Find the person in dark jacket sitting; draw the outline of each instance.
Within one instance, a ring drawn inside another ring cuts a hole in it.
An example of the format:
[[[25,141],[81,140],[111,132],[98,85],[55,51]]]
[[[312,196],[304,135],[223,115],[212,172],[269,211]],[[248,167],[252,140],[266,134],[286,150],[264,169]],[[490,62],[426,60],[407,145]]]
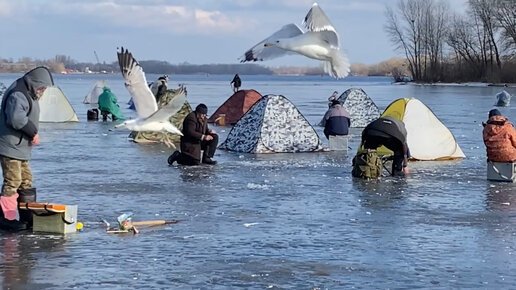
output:
[[[331,103],[330,107],[326,113],[323,119],[324,133],[328,140],[330,135],[338,136],[339,135],[348,135],[350,124],[350,117],[348,112],[343,108],[341,104],[338,100],[334,99]]]
[[[168,158],[168,162],[171,166],[176,161],[182,165],[198,165],[201,163],[213,165],[217,163],[216,161],[212,160],[216,150],[218,142],[218,136],[215,131],[208,128],[206,115],[208,111],[206,104],[199,104],[194,111],[186,116],[183,122],[182,136],[180,142],[180,146],[181,152],[176,151]],[[201,160],[201,150],[205,150]]]

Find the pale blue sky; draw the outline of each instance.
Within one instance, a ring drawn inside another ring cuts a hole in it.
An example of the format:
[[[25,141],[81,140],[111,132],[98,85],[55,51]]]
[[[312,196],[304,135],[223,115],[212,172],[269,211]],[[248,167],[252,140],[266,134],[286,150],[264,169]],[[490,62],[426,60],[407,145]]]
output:
[[[220,0],[28,0],[0,0],[0,57],[17,59],[25,56],[42,59],[52,58],[57,54],[67,55],[78,61],[95,62],[94,49],[102,61],[111,62],[116,60],[116,47],[125,46],[140,60],[164,60],[174,64],[184,62],[197,64],[220,63],[238,63],[238,58],[248,49],[286,24],[293,23],[300,25],[312,4],[313,0],[242,0],[236,1]],[[395,6],[397,0],[322,0],[317,2],[326,13],[340,35],[341,49],[347,53],[352,63],[374,64],[398,55],[384,31],[385,18],[384,13],[386,5]],[[292,65],[318,65],[317,61],[298,56],[289,56],[260,63],[267,66]],[[463,10],[466,0],[449,0],[453,9]]]

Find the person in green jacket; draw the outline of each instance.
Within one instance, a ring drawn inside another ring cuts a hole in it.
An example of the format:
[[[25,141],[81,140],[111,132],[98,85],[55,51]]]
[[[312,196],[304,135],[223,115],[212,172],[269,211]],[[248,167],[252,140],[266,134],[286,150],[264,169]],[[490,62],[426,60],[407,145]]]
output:
[[[119,119],[125,119],[118,105],[116,96],[114,95],[108,87],[104,87],[103,92],[98,98],[98,107],[101,112],[103,119],[103,121],[107,121],[107,117],[110,113],[112,116],[112,120],[115,121]]]

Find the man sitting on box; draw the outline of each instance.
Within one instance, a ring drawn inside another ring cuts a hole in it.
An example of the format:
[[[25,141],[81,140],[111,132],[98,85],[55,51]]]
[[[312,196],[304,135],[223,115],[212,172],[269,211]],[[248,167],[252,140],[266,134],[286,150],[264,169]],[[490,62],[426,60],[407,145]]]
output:
[[[487,155],[488,160],[494,162],[511,162],[516,161],[516,131],[513,125],[508,120],[506,117],[502,116],[499,110],[494,109],[489,112],[489,117],[487,123],[483,123],[484,127],[483,132],[483,140],[486,147]]]

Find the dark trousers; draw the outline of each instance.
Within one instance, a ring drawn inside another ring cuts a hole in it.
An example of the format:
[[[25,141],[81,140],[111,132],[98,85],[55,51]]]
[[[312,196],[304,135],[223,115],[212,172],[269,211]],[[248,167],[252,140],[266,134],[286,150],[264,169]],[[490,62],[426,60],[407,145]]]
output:
[[[203,158],[210,157],[208,158],[212,158],[214,155],[217,148],[218,142],[218,135],[216,134],[210,134],[213,138],[212,140],[208,141],[202,141],[201,144],[201,149],[204,150],[204,154]]]
[[[393,151],[394,153],[392,167],[392,175],[405,175],[403,172],[403,168],[404,156],[402,148],[401,150],[397,150]]]
[[[209,141],[201,141],[201,150],[204,150],[204,155],[203,153],[202,159],[207,158],[213,158],[214,155],[218,144],[218,135],[216,134],[212,134],[210,135],[214,138],[213,139]],[[200,160],[196,159],[189,155],[181,153],[177,160],[178,164],[185,165],[198,165],[202,162]]]
[[[101,111],[101,113],[103,121],[107,121],[108,116],[111,115],[112,120],[115,121],[117,120],[117,118],[109,112],[107,111]]]

